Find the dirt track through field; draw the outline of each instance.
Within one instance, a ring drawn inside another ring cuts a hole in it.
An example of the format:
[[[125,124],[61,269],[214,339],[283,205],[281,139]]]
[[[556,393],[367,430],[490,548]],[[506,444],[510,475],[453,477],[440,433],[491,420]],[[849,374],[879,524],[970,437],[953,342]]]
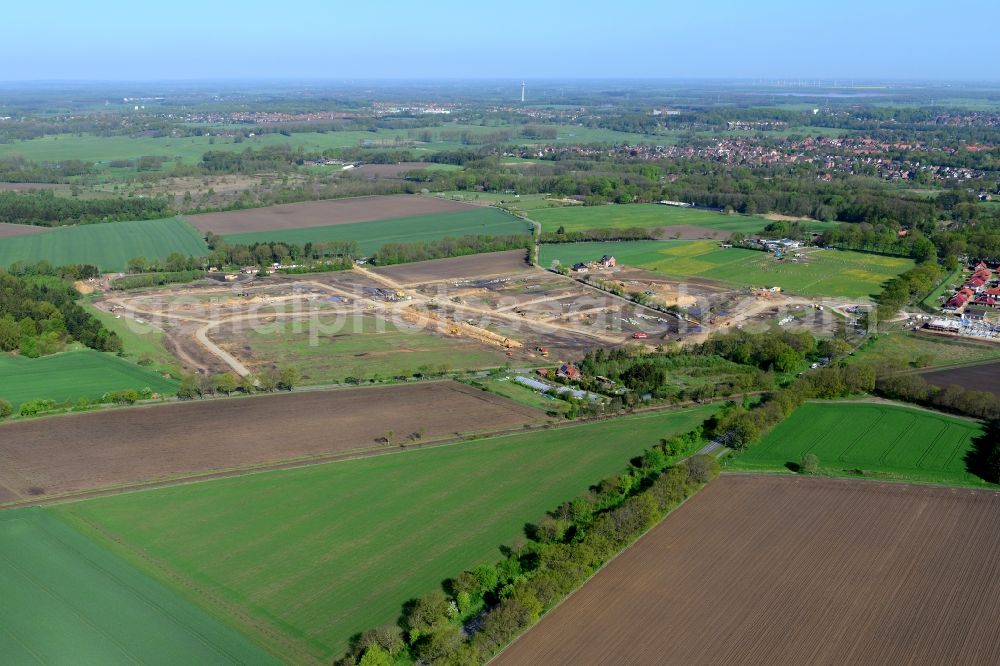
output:
[[[212,232],[220,235],[285,229],[327,226],[386,219],[471,210],[471,205],[440,198],[415,195],[389,195],[360,197],[278,205],[260,208],[185,216],[189,222],[203,232]]]
[[[375,448],[396,449],[416,432],[421,442],[545,421],[542,413],[504,398],[457,383],[445,381],[406,385],[266,395],[256,397],[187,402],[14,422],[0,426],[0,502],[124,486],[162,479],[188,477],[214,471],[260,466],[272,463]],[[392,431],[391,448],[378,443]]]
[[[1000,664],[1000,642],[995,634],[1000,618],[1000,496],[998,492],[811,478],[722,476],[677,510],[505,651],[494,664],[890,664]]]

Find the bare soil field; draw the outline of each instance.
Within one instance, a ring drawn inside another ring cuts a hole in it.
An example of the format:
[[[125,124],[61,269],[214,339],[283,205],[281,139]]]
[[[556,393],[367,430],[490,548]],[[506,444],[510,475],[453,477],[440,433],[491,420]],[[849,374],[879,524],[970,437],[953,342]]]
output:
[[[509,251],[458,257],[395,265],[377,269],[373,272],[403,284],[421,284],[441,280],[448,280],[472,276],[478,278],[519,273],[532,270],[527,261],[525,250]]]
[[[463,434],[514,427],[546,420],[543,414],[522,404],[454,382],[431,383],[281,394],[169,404],[15,422],[0,426],[0,502],[115,488],[168,479],[178,479],[219,471],[237,469],[387,447],[379,441],[393,431],[392,449],[411,441],[410,434],[420,433],[419,441],[424,442]]]
[[[46,227],[28,225],[5,223],[0,223],[0,239],[32,234],[40,233],[50,230]]]
[[[995,634],[1000,602],[1000,492],[808,478],[724,476],[708,486],[610,564],[496,659],[494,664],[877,664],[1000,664],[1000,644]]]
[[[327,226],[377,220],[469,210],[469,205],[445,199],[415,195],[394,195],[360,197],[279,205],[262,208],[185,216],[187,220],[201,231],[215,233],[220,235],[284,229]]]
[[[991,392],[1000,398],[1000,363],[995,362],[958,368],[954,368],[922,373],[921,376],[930,383],[940,387],[946,387],[950,385],[957,385],[964,388]]]

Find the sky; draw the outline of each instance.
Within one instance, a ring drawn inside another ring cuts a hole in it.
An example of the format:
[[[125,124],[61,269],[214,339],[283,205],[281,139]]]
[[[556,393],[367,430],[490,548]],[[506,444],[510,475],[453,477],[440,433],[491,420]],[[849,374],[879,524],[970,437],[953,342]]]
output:
[[[80,80],[123,81],[248,79],[303,79],[686,78],[840,78],[997,81],[1000,77],[1000,49],[996,29],[996,0],[954,0],[945,4],[928,0],[839,0],[830,3],[811,0],[616,0],[612,1],[427,0],[423,2],[382,0],[267,0],[174,0],[166,4],[137,0],[47,0],[43,3],[10,2],[3,8],[4,36],[0,43],[0,81]]]

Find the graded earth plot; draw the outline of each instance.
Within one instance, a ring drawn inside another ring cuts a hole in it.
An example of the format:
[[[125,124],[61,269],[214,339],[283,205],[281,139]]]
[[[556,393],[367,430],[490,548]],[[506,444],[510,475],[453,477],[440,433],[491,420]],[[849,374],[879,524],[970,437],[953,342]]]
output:
[[[470,206],[459,202],[433,197],[414,195],[393,195],[389,196],[371,196],[287,204],[251,209],[191,215],[186,216],[187,220],[201,231],[223,235],[331,226],[362,222],[455,212],[470,211]],[[365,165],[373,167],[399,167],[403,165]]]
[[[1000,613],[1000,579],[993,574],[1000,568],[1000,493],[857,481],[723,475],[671,514],[514,643],[493,662],[501,666],[528,664],[791,664],[820,663],[993,664],[1000,661],[1000,645],[995,636],[996,619]]]
[[[454,382],[426,382],[418,384],[368,387],[349,390],[298,392],[213,400],[199,400],[18,421],[0,424],[0,505],[89,492],[141,486],[153,482],[172,482],[187,478],[300,462],[334,459],[453,438],[465,434],[504,430],[547,421],[544,414],[521,404]]]
[[[276,664],[281,663],[247,638],[47,512],[34,508],[0,512],[0,590],[4,591],[0,611],[0,654],[6,664],[69,664],[110,666],[114,664]]]
[[[574,359],[590,348],[642,341],[632,337],[640,332],[650,344],[677,339],[678,317],[651,310],[554,274],[525,266],[523,251],[446,259],[375,269],[356,267],[352,270],[301,276],[274,276],[226,285],[206,281],[133,293],[111,294],[94,303],[97,308],[143,326],[151,323],[162,329],[172,350],[190,368],[212,373],[230,371],[243,375],[275,363],[312,365],[305,379],[321,383],[358,376],[354,370],[338,369],[342,361],[357,366],[369,353],[371,360],[381,359],[379,367],[364,373],[393,377],[421,371],[424,366],[454,370],[503,366],[507,361],[531,365]],[[438,358],[453,346],[456,355],[443,361]],[[322,358],[326,352],[339,357]],[[296,354],[309,360],[296,361]]]
[[[425,242],[472,235],[488,235],[497,236],[529,234],[530,228],[529,223],[496,208],[465,207],[465,210],[360,222],[298,228],[283,228],[247,233],[234,233],[223,236],[227,242],[233,244],[251,244],[255,242],[281,242],[302,245],[308,242],[314,243],[332,241],[356,241],[364,254],[372,254],[388,243],[408,243]],[[427,199],[432,202],[438,199]]]
[[[185,256],[205,256],[209,252],[201,233],[180,217],[166,219],[100,223],[56,228],[28,235],[0,238],[0,266],[9,266],[18,261],[33,263],[44,260],[55,266],[78,264],[92,264],[104,271],[121,271],[126,269],[129,260],[140,256],[148,260],[164,260],[172,253],[179,253]]]
[[[800,251],[801,258],[792,257],[778,260],[772,254],[743,248],[724,248],[716,241],[636,241],[632,242],[594,242],[541,245],[539,263],[546,268],[556,261],[565,266],[596,261],[604,255],[613,255],[619,265],[642,268],[677,278],[699,278],[736,286],[779,287],[786,291],[803,296],[842,298],[863,302],[880,292],[886,281],[913,267],[913,260],[832,249],[805,248]]]
[[[396,620],[405,601],[435,590],[445,578],[482,563],[499,561],[498,547],[521,536],[524,525],[627,466],[628,460],[664,437],[688,431],[714,413],[715,405],[497,437],[446,446],[204,482],[61,505],[52,510],[102,543],[112,544],[127,558],[219,616],[229,618],[246,633],[289,663],[323,664],[343,653],[352,634]],[[400,403],[381,399],[365,417],[383,424]],[[481,421],[481,409],[422,404],[427,414],[446,409]],[[282,424],[295,424],[300,415],[285,417]]]
[[[94,400],[109,392],[130,389],[141,390],[148,388],[157,394],[172,394],[176,389],[179,383],[148,369],[121,359],[114,354],[86,349],[59,353],[34,359],[0,353],[0,398],[9,401],[16,411],[23,402],[34,400],[52,400],[60,402],[82,398]]]
[[[222,330],[215,336],[226,350],[238,357],[252,372],[259,373],[275,364],[282,368],[297,368],[303,384],[337,383],[351,380],[386,379],[447,371],[488,369],[503,366],[508,359],[501,345],[486,345],[468,337],[438,335],[404,319],[385,320],[372,313],[350,314],[323,314],[313,318],[262,324],[232,332]]]
[[[818,456],[820,473],[835,475],[862,475],[877,478],[977,486],[992,486],[967,470],[966,456],[973,450],[973,441],[984,432],[978,423],[906,406],[881,403],[816,402],[804,404],[757,443],[727,461],[727,469],[754,471],[796,469],[803,455],[810,453]]]

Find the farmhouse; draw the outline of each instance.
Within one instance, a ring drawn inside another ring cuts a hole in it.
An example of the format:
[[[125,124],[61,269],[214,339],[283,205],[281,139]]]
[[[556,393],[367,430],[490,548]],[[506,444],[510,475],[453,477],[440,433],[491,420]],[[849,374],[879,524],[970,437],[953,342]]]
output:
[[[615,267],[617,262],[614,256],[604,255],[599,261],[600,266],[604,268],[608,268]]]
[[[581,373],[577,367],[571,364],[564,364],[558,369],[557,374],[558,377],[572,381],[576,381],[580,379]]]
[[[584,273],[590,271],[586,263],[578,262],[572,266],[572,271],[579,273]]]

